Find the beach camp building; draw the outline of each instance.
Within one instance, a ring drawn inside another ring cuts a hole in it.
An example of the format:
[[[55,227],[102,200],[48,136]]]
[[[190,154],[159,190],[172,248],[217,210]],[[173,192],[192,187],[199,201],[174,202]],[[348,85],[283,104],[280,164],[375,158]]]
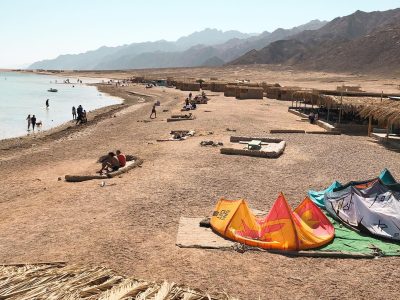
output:
[[[262,87],[256,87],[242,86],[238,86],[236,90],[236,98],[239,99],[263,99],[263,96],[264,92]]]
[[[229,84],[225,86],[224,96],[227,97],[236,97],[236,91],[238,88],[238,86],[236,85]]]
[[[215,82],[210,82],[210,90],[213,92],[224,92],[225,90],[225,88],[227,84],[226,82],[219,82],[213,81]]]
[[[200,91],[200,83],[196,82],[180,82],[179,85],[179,89],[182,91]],[[178,84],[177,87],[178,89]]]

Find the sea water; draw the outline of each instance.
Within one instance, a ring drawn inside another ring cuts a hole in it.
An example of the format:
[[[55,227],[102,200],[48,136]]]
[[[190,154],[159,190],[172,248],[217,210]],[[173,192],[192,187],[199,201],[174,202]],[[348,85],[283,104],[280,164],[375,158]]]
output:
[[[77,83],[77,78],[70,78],[70,84],[63,84],[66,78],[53,76],[24,73],[10,72],[0,72],[0,139],[22,136],[28,134],[32,134],[32,129],[28,132],[26,119],[29,114],[36,116],[37,122],[42,121],[43,125],[40,130],[46,130],[66,122],[72,119],[72,106],[82,105],[83,109],[90,115],[90,111],[99,108],[115,104],[121,103],[122,99],[106,95],[99,92],[96,87],[84,84],[102,81],[93,79],[81,78],[83,84]],[[48,92],[49,88],[57,89],[59,92]],[[46,107],[46,100],[49,99],[49,108]]]

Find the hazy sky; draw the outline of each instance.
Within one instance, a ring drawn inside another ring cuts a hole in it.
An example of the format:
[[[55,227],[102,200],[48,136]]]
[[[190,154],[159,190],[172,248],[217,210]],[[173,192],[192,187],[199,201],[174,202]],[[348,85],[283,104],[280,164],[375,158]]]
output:
[[[0,67],[16,67],[42,59],[54,58],[60,54],[77,53],[98,48],[103,45],[114,46],[135,42],[152,41],[161,39],[174,40],[180,37],[205,28],[215,28],[225,30],[235,29],[244,32],[253,32],[272,31],[279,27],[290,28],[307,22],[314,19],[331,20],[336,17],[350,14],[357,10],[369,11],[390,9],[400,7],[400,0],[282,0],[278,1],[260,0],[237,1],[231,0],[166,0],[159,1],[149,0],[13,0],[0,0]]]

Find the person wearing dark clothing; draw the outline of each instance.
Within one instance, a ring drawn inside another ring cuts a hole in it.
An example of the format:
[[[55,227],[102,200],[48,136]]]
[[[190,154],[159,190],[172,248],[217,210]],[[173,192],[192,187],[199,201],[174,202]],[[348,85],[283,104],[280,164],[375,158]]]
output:
[[[152,111],[150,117],[151,119],[153,114],[154,114],[156,119],[156,104],[154,104],[152,108]]]
[[[83,117],[83,108],[80,104],[77,109],[77,113],[76,124],[81,123],[82,123]]]
[[[76,109],[74,105],[72,108],[73,121],[74,120],[78,117],[77,116]]]
[[[47,99],[46,102],[46,108],[49,108],[49,99]]]
[[[36,123],[36,118],[34,114],[31,118],[31,123],[33,131],[34,131]]]

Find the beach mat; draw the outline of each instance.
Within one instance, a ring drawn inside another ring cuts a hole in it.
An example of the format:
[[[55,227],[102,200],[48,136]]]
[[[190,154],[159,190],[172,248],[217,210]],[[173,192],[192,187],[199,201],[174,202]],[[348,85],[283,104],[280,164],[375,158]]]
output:
[[[241,246],[247,250],[275,253],[290,256],[315,257],[338,258],[374,258],[380,256],[400,256],[400,244],[380,240],[367,236],[362,235],[345,227],[338,223],[330,219],[335,228],[335,238],[331,243],[318,249],[299,251],[288,251],[266,250],[242,245],[224,238],[213,232],[211,228],[200,227],[200,222],[205,218],[197,217],[193,218],[185,217],[181,217],[180,219],[176,243],[177,247],[186,248],[215,249],[224,250],[235,250]]]
[[[259,150],[238,149],[234,148],[221,148],[220,151],[221,154],[230,155],[234,155],[249,156],[253,157],[270,158],[276,158],[280,157],[283,153],[286,147],[286,141],[282,141],[278,143],[268,143]]]

